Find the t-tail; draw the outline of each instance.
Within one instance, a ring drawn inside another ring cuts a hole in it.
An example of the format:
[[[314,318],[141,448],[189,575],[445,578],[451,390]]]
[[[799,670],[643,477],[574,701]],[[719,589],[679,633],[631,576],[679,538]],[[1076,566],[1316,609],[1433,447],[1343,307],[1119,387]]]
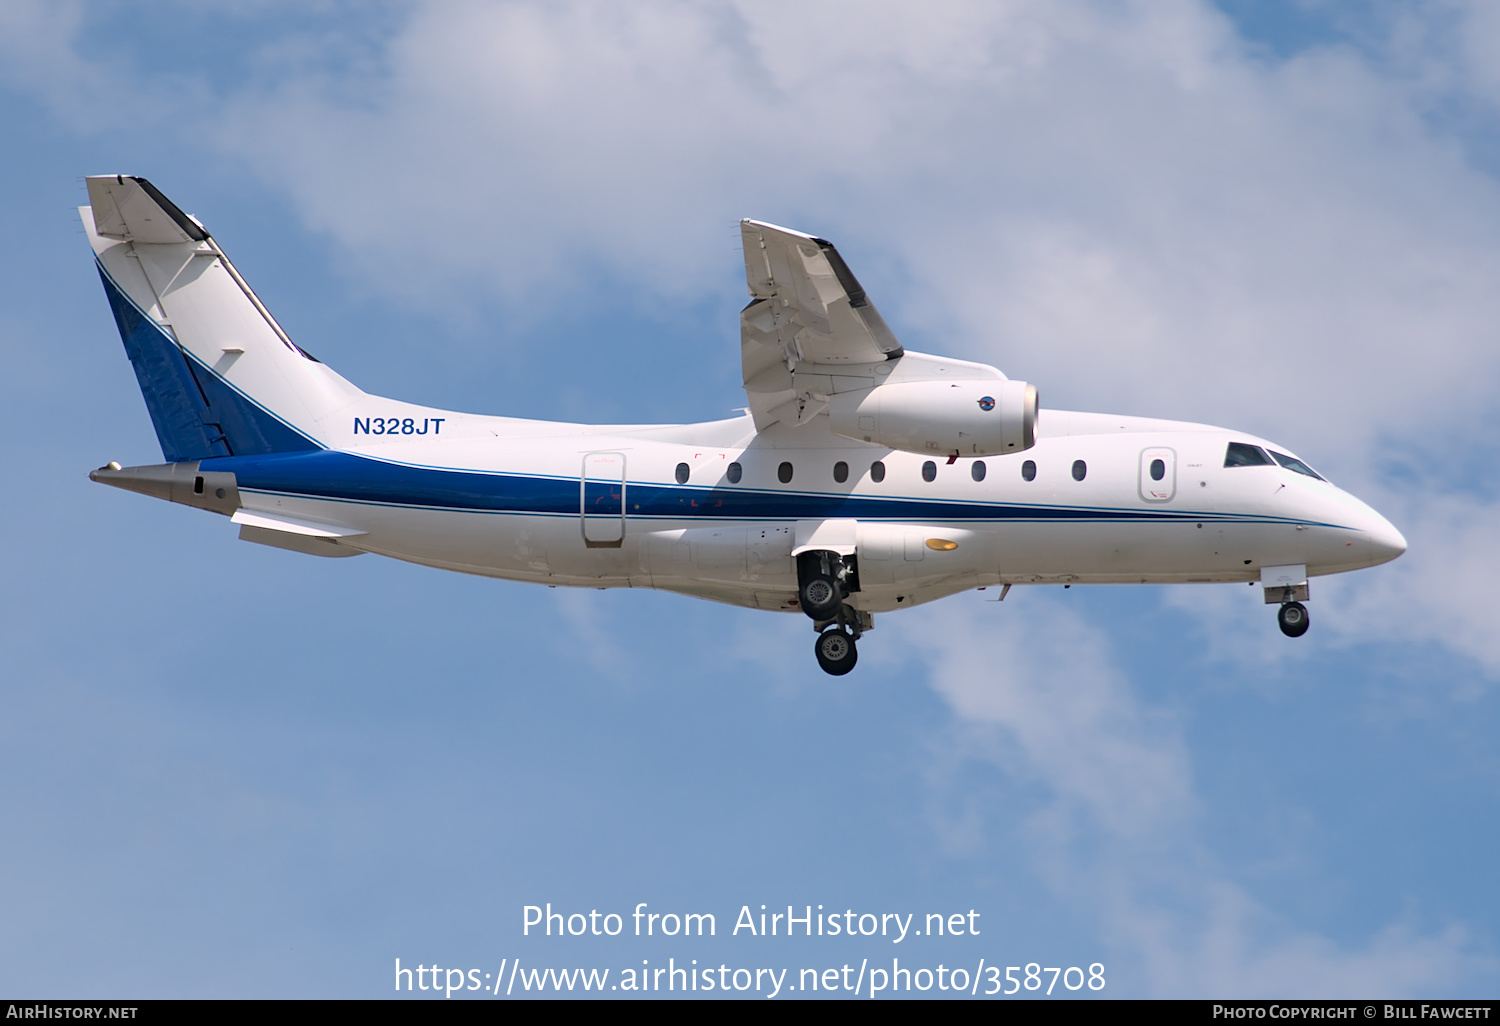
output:
[[[87,178],[90,205],[79,209],[108,299],[167,464],[156,467],[102,467],[90,475],[95,481],[231,514],[237,497],[221,488],[205,490],[197,462],[217,457],[258,456],[326,449],[339,411],[358,406],[365,394],[295,344],[268,311],[201,223],[182,211],[143,177],[112,175]]]
[[[167,462],[177,463],[223,456],[259,455],[326,448],[331,415],[361,398],[362,392],[293,343],[199,222],[187,215],[144,178],[116,175],[87,178],[90,207],[79,208],[112,310]]]

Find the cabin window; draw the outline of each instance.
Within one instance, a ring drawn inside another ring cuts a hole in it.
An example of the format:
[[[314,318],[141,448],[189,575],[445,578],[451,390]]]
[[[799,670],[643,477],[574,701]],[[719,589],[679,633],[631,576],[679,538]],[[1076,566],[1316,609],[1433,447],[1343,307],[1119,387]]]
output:
[[[884,463],[880,461],[876,461],[871,464],[870,473],[871,480],[876,483],[880,483],[885,479],[886,471]]]
[[[1263,450],[1256,446],[1232,441],[1228,445],[1224,462],[1224,467],[1234,467],[1264,465],[1271,465],[1272,461]]]
[[[1271,454],[1279,465],[1286,469],[1320,480],[1327,480],[1303,462],[1293,457],[1271,450]]]
[[[739,483],[742,477],[742,467],[740,463],[736,462],[731,462],[727,468],[726,475],[728,480],[731,484],[735,484]]]
[[[1087,467],[1085,461],[1081,460],[1075,460],[1072,465],[1071,471],[1073,479],[1080,482],[1085,479],[1087,472]]]
[[[974,481],[979,482],[985,479],[987,470],[986,465],[983,461],[976,460],[971,465],[971,475]]]
[[[1149,467],[1149,475],[1153,481],[1160,481],[1164,478],[1166,469],[1164,460],[1159,459],[1153,459]]]
[[[675,473],[675,479],[678,484],[686,484],[690,476],[690,466],[686,463],[680,463],[676,466]]]
[[[1037,469],[1035,462],[1031,460],[1027,460],[1023,462],[1021,469],[1021,474],[1024,480],[1029,482],[1035,480]]]
[[[928,482],[932,482],[936,479],[937,471],[936,464],[932,461],[925,461],[922,467],[921,474],[924,481]]]
[[[778,479],[782,484],[790,483],[793,477],[793,465],[789,462],[782,462],[778,468]]]
[[[843,461],[837,461],[833,468],[833,476],[836,483],[844,483],[847,481],[849,474],[848,464]]]

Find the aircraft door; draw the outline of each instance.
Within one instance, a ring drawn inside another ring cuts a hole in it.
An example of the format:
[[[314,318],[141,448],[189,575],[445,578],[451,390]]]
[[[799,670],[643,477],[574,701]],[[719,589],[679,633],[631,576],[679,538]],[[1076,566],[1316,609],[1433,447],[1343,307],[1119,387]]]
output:
[[[1175,496],[1175,450],[1163,447],[1154,447],[1142,450],[1139,462],[1139,493],[1142,499],[1148,502],[1166,502]]]
[[[622,547],[625,530],[626,456],[618,452],[594,452],[584,455],[580,487],[580,512],[583,537],[587,547]]]

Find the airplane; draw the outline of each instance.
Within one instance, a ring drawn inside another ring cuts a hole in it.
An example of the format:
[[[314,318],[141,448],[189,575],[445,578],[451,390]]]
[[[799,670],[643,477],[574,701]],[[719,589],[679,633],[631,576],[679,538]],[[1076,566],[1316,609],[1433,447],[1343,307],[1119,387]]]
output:
[[[751,219],[740,223],[750,301],[740,314],[743,381],[749,406],[730,419],[683,425],[588,425],[460,413],[367,394],[290,339],[203,226],[140,176],[87,177],[88,206],[79,208],[107,296],[166,462],[125,468],[115,461],[90,473],[94,481],[221,514],[250,542],[328,558],[373,553],[443,569],[555,586],[651,588],[811,618],[818,665],[830,675],[847,674],[875,617],[967,590],[1026,585],[1193,582],[1258,584],[1288,637],[1308,631],[1309,578],[1383,564],[1406,550],[1402,534],[1372,508],[1328,481],[1286,446],[1242,432],[1187,422],[1038,408],[1038,390],[987,365],[913,352],[902,347],[834,246],[824,239]]]

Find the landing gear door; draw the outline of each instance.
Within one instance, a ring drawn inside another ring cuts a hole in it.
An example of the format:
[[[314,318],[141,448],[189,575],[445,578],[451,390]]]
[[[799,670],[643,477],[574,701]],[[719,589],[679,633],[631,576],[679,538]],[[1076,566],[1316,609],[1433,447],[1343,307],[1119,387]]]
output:
[[[1176,475],[1175,450],[1163,447],[1146,448],[1140,453],[1139,468],[1139,493],[1142,499],[1148,502],[1167,502],[1175,496]]]
[[[584,455],[580,487],[580,510],[583,537],[587,547],[622,547],[625,530],[626,456],[618,452],[594,452]]]

